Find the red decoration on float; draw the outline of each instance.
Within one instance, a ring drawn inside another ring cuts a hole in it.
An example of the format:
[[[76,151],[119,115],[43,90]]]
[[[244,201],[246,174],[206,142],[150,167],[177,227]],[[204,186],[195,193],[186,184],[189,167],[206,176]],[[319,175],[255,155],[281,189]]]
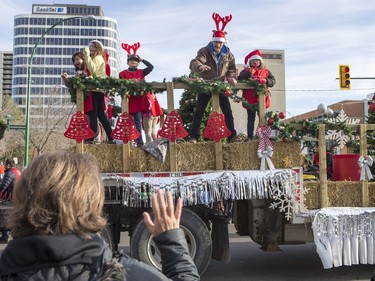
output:
[[[222,139],[227,137],[231,135],[230,131],[227,127],[225,123],[225,119],[224,114],[219,113],[215,111],[208,117],[207,124],[206,128],[202,135],[206,138],[208,139],[212,139],[216,142],[218,142]]]
[[[188,134],[183,125],[183,122],[181,117],[177,112],[173,111],[172,111],[167,115],[162,128],[158,131],[158,136],[166,138],[173,142],[177,139],[185,138]]]
[[[124,144],[128,143],[128,141],[137,139],[138,138],[140,134],[136,128],[133,117],[126,112],[124,112],[120,115],[119,115],[114,129],[111,134],[111,137],[115,139],[122,140]]]
[[[272,148],[272,143],[270,139],[270,138],[272,134],[272,129],[268,126],[258,126],[256,132],[259,138],[258,150],[263,151],[265,151],[267,148],[268,147]]]
[[[95,134],[92,130],[89,125],[89,120],[87,116],[81,112],[76,112],[71,118],[69,126],[64,134],[64,136],[71,139],[75,139],[78,143],[82,143],[82,140],[93,138]]]

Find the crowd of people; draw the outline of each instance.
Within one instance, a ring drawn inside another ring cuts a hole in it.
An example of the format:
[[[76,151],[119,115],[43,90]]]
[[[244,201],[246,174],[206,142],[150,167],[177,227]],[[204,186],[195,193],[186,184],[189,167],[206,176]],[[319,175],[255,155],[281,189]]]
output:
[[[245,68],[237,75],[235,57],[227,45],[225,26],[231,21],[232,15],[223,17],[214,12],[212,17],[216,24],[216,28],[213,32],[211,41],[204,47],[199,49],[196,56],[190,63],[190,71],[205,80],[218,80],[227,81],[234,86],[238,80],[244,81],[249,80],[266,85],[267,91],[276,84],[276,79],[263,63],[262,53],[258,50],[253,50],[244,58]],[[140,148],[147,142],[158,140],[157,130],[160,117],[163,113],[155,93],[151,91],[138,96],[131,95],[128,99],[128,112],[133,118],[139,136],[133,143]],[[110,67],[108,63],[108,55],[102,43],[97,40],[92,40],[89,45],[84,51],[73,54],[72,59],[77,75],[90,75],[102,78],[110,75]],[[99,132],[98,119],[106,134],[106,143],[115,143],[111,135],[112,130],[106,112],[107,105],[105,95],[99,91],[91,91],[84,101],[84,113],[88,116],[90,127],[96,136],[85,141],[88,143],[99,143],[98,138]],[[143,81],[154,68],[150,62],[140,57],[137,53],[141,43],[130,45],[122,43],[122,47],[127,53],[127,62],[128,68],[123,70],[119,74],[119,78]],[[197,93],[197,102],[189,135],[189,142],[196,143],[201,137],[201,124],[204,113],[211,96],[205,93]],[[247,136],[250,141],[254,136],[254,126],[256,114],[258,110],[258,98],[254,89],[243,90],[243,97],[246,102],[243,104],[247,112]],[[225,123],[230,132],[226,142],[237,142],[237,137],[231,105],[227,96],[220,94],[219,99],[220,107],[225,117]],[[270,107],[270,93],[266,98],[266,107]],[[68,73],[63,73],[62,78],[67,81]],[[144,69],[138,68],[141,62],[145,65]],[[144,141],[143,131],[146,139]]]

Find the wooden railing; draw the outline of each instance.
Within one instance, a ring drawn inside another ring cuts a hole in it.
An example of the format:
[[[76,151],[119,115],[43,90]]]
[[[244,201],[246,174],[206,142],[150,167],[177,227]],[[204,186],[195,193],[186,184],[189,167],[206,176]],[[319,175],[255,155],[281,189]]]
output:
[[[165,90],[167,94],[167,109],[168,113],[174,110],[174,89],[187,89],[190,87],[182,82],[177,83],[169,82],[164,83],[151,83],[154,88],[157,89]],[[177,171],[176,150],[176,143],[172,142],[169,142],[169,151],[170,171],[173,172]],[[223,170],[223,153],[222,144],[223,143],[219,142],[215,144],[215,161],[217,170]],[[130,147],[129,143],[123,145],[123,162],[124,172],[128,172],[129,170]],[[266,121],[265,110],[265,97],[259,99],[259,109],[260,107],[259,116],[259,124],[264,125]],[[77,99],[76,103],[77,107],[77,111],[83,112],[83,106],[84,96],[81,90],[77,89]],[[212,107],[213,111],[220,112],[219,95],[214,93],[212,96]],[[122,112],[128,112],[128,98],[122,98]],[[76,150],[79,154],[84,152],[84,143],[76,143]],[[239,83],[236,85],[236,89],[248,89],[252,88],[243,83]]]

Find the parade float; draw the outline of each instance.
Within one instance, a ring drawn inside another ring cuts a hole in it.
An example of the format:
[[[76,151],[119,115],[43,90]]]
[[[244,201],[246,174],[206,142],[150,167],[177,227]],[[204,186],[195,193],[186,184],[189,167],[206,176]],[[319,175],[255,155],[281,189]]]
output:
[[[245,102],[238,93],[239,90],[257,86],[247,83],[238,83],[235,87],[225,82],[183,78],[177,79],[172,82],[152,83],[111,78],[101,79],[88,77],[84,79],[72,77],[69,83],[72,100],[77,104],[77,113],[72,116],[65,136],[76,140],[76,153],[91,153],[97,160],[104,179],[106,196],[105,211],[108,217],[108,227],[104,234],[113,249],[117,250],[122,230],[130,233],[130,255],[161,269],[160,257],[148,231],[142,221],[142,212],[151,211],[149,195],[159,189],[170,190],[175,198],[181,197],[184,204],[181,225],[185,232],[191,254],[201,274],[206,270],[211,258],[226,262],[230,262],[228,225],[232,220],[239,235],[248,236],[266,251],[279,251],[281,245],[315,242],[324,267],[369,263],[374,263],[373,238],[374,234],[373,204],[375,197],[370,168],[373,160],[367,154],[366,131],[375,130],[375,125],[362,124],[350,125],[351,130],[357,131],[360,144],[360,158],[357,163],[361,172],[360,181],[327,181],[325,144],[328,131],[334,128],[345,131],[349,128],[340,124],[320,124],[314,127],[307,121],[296,124],[282,123],[285,114],[278,112],[265,112],[264,89],[256,89],[259,96],[259,125],[257,129],[257,140],[244,142],[224,143],[227,135],[224,118],[219,109],[219,95],[226,95],[236,102]],[[83,101],[90,88],[120,94],[122,111],[111,134],[123,144],[85,144],[84,140],[92,136],[87,119],[83,113]],[[167,109],[159,130],[160,140],[153,144],[137,147],[130,145],[137,136],[133,119],[127,112],[127,100],[130,95],[142,95],[148,91],[167,92]],[[203,135],[207,141],[195,143],[186,142],[187,133],[180,115],[174,107],[174,90],[190,88],[212,94],[212,106]],[[301,143],[308,133],[319,142],[319,181],[303,182]]]
[[[131,238],[130,250],[133,256],[160,268],[159,258],[155,252],[148,233],[140,219],[142,211],[150,209],[148,195],[158,189],[170,190],[174,195],[182,198],[185,206],[185,213],[182,226],[187,234],[191,252],[201,273],[205,271],[211,257],[226,262],[230,260],[229,252],[228,223],[232,220],[239,235],[248,235],[266,251],[278,251],[279,245],[315,242],[324,267],[364,263],[373,263],[372,239],[373,233],[372,205],[374,200],[373,184],[368,182],[372,177],[370,169],[373,160],[367,154],[367,132],[375,129],[370,124],[347,124],[343,121],[313,124],[306,120],[295,124],[288,124],[281,122],[285,115],[281,112],[265,112],[264,98],[259,99],[259,126],[257,130],[258,141],[227,143],[221,141],[226,137],[224,120],[219,108],[219,95],[226,95],[236,102],[245,102],[237,92],[243,88],[258,87],[249,83],[239,83],[235,88],[225,82],[194,79],[183,77],[167,83],[152,83],[110,80],[106,81],[85,81],[88,86],[119,92],[122,97],[122,113],[119,117],[114,132],[123,141],[123,145],[86,145],[82,142],[77,142],[76,149],[78,153],[91,153],[97,158],[106,183],[107,202],[117,202],[106,206],[111,220],[111,235],[115,245],[118,241],[120,230],[128,231]],[[141,95],[150,90],[166,92],[168,106],[158,134],[166,141],[158,142],[156,149],[140,148],[131,145],[135,126],[127,113],[127,96],[132,95]],[[208,141],[194,144],[182,141],[187,135],[180,115],[174,107],[174,89],[189,89],[212,94],[212,108],[203,134]],[[357,132],[357,139],[360,144],[360,157],[353,168],[361,171],[360,181],[327,181],[325,141],[339,137],[339,145],[345,145],[345,140],[353,136],[353,132]],[[301,143],[305,137],[318,140],[319,164],[319,181],[303,182],[302,173]],[[80,82],[75,85],[76,92],[77,112],[81,111],[86,87]],[[259,86],[256,90],[260,98],[268,93]],[[228,207],[233,201],[233,215],[229,216]]]

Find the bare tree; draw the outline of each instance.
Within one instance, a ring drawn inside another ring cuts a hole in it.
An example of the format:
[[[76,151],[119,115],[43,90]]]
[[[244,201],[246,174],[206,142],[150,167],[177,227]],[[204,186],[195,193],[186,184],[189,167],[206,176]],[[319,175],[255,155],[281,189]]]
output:
[[[20,160],[24,158],[24,131],[15,131],[6,131],[3,138],[0,141],[0,158],[3,159],[9,158],[16,157]],[[25,124],[22,112],[13,102],[11,96],[7,95],[3,95],[2,106],[0,110],[0,117],[7,122],[9,117],[12,124]]]
[[[31,106],[30,131],[30,143],[32,146],[32,155],[34,156],[39,155],[45,151],[60,149],[64,149],[74,145],[74,142],[64,137],[63,134],[66,130],[72,113],[75,112],[75,105],[71,103],[69,98],[61,94],[62,90],[58,87],[53,87],[48,92],[48,97],[34,98]]]

